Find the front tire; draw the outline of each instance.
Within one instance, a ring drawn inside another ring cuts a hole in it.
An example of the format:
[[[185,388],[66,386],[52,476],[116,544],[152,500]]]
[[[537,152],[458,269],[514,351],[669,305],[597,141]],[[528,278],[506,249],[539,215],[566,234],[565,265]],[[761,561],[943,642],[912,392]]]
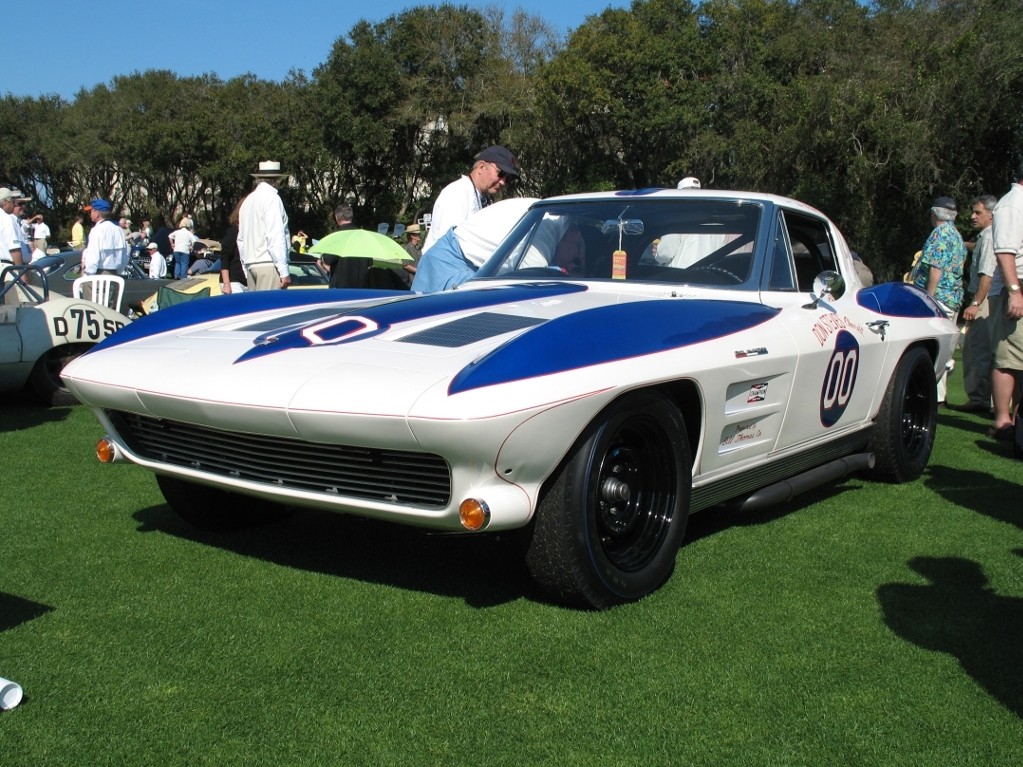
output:
[[[70,362],[90,349],[92,344],[65,344],[48,349],[36,362],[30,374],[27,382],[29,390],[35,398],[45,405],[66,405],[75,404],[76,400],[61,380],[61,372]]]
[[[170,508],[179,516],[194,527],[204,531],[223,532],[272,523],[286,517],[290,511],[285,507],[274,503],[163,475],[157,475],[156,478],[161,491]]]
[[[937,419],[937,395],[933,360],[924,348],[916,347],[907,351],[899,363],[889,383],[877,417],[870,447],[875,454],[875,465],[871,474],[880,479],[897,483],[909,482],[919,477],[927,465],[933,448]]]
[[[545,488],[537,510],[525,559],[531,576],[548,595],[563,603],[599,609],[639,599],[659,587],[670,576],[686,528],[692,477],[691,458],[685,425],[678,409],[666,396],[649,390],[627,394],[604,410],[586,429]]]

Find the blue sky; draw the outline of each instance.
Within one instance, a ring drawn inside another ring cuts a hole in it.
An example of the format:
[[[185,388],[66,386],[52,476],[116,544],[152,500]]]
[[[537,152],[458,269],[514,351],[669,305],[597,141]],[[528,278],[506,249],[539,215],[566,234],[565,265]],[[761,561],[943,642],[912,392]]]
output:
[[[310,72],[325,60],[334,42],[362,18],[375,23],[416,5],[434,5],[407,0],[372,0],[360,4],[344,0],[295,0],[288,2],[261,0],[178,0],[168,3],[155,3],[150,0],[103,0],[95,6],[64,0],[46,0],[29,14],[5,13],[6,18],[17,25],[6,30],[7,62],[18,62],[5,68],[0,83],[0,93],[36,97],[52,93],[71,100],[80,88],[109,82],[115,76],[150,69],[168,69],[183,76],[212,72],[225,80],[249,72],[264,80],[283,80],[292,68]],[[482,9],[489,5],[502,5],[508,14],[517,7],[544,20],[563,33],[580,26],[587,17],[610,7],[628,8],[631,0],[512,0],[506,4],[488,0],[456,0],[452,3]]]

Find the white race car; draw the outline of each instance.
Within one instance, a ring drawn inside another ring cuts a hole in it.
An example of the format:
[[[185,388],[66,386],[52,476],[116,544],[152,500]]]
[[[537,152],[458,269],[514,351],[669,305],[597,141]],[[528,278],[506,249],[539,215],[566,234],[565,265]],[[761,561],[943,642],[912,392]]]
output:
[[[64,297],[50,293],[44,272],[31,266],[8,266],[0,272],[0,392],[18,391],[26,388],[43,403],[52,405],[56,399],[71,398],[59,376],[66,364],[127,324],[128,318],[110,308],[89,301]]]
[[[153,471],[171,508],[197,526],[222,528],[260,519],[284,506],[321,508],[444,531],[525,531],[527,568],[554,600],[597,608],[642,598],[670,576],[690,512],[729,502],[753,507],[785,500],[798,491],[862,470],[895,483],[917,479],[931,456],[936,424],[935,376],[951,357],[958,329],[923,292],[898,282],[863,288],[844,238],[822,213],[791,199],[762,194],[687,189],[585,194],[548,199],[534,204],[471,281],[453,291],[427,295],[350,291],[268,292],[197,301],[141,319],[71,365],[63,375],[77,398],[91,406],[109,435],[100,443],[104,460],[126,459]]]

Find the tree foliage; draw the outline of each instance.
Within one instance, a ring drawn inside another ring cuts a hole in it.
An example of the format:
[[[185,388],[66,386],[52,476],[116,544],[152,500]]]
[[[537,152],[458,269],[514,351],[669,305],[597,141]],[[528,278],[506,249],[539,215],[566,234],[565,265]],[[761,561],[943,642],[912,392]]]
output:
[[[964,209],[975,194],[1004,192],[1008,171],[1023,151],[1023,18],[1016,0],[757,0],[634,0],[630,9],[607,9],[562,38],[541,18],[495,6],[482,11],[451,4],[414,7],[376,23],[359,21],[337,39],[327,58],[309,77],[297,72],[280,84],[246,76],[223,82],[214,75],[181,78],[166,70],[127,74],[64,101],[54,97],[0,99],[0,180],[32,190],[61,224],[93,195],[105,195],[129,214],[170,221],[186,210],[214,237],[236,201],[250,186],[249,173],[259,159],[278,158],[292,173],[292,186],[282,191],[295,227],[322,234],[338,201],[353,202],[360,225],[413,219],[429,208],[440,187],[467,169],[475,152],[493,142],[516,149],[524,171],[518,192],[539,196],[591,189],[673,185],[682,175],[697,174],[708,187],[767,191],[800,197],[831,215],[882,278],[897,275],[928,232],[926,210],[933,195],[953,195]]]

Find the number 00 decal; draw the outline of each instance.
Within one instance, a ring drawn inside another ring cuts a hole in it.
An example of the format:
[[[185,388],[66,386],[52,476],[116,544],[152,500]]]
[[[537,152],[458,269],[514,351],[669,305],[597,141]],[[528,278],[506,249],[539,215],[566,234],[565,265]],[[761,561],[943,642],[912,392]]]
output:
[[[820,420],[825,427],[830,427],[836,424],[842,416],[852,395],[855,386],[858,368],[859,348],[857,341],[849,331],[842,330],[837,333],[835,350],[829,361],[825,372],[820,401]]]

